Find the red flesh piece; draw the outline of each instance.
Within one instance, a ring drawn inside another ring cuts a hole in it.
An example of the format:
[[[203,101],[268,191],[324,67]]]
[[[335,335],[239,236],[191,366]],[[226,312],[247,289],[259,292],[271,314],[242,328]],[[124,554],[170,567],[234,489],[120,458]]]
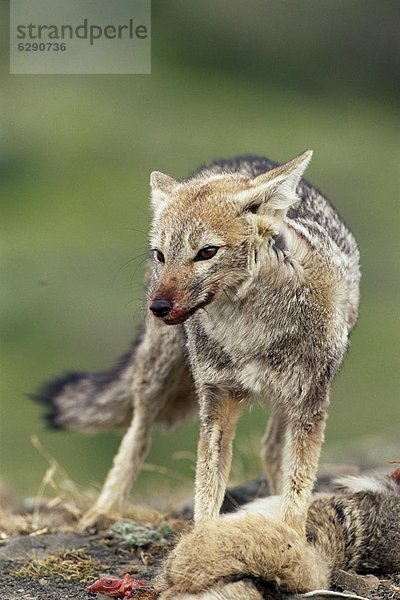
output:
[[[400,468],[399,468],[394,471],[394,472],[389,475],[389,478],[393,480],[398,484],[400,485]]]
[[[87,590],[92,593],[99,593],[112,598],[125,598],[132,597],[135,592],[139,589],[145,587],[144,583],[137,579],[133,579],[129,574],[125,574],[122,579],[116,578],[101,578],[88,587]]]

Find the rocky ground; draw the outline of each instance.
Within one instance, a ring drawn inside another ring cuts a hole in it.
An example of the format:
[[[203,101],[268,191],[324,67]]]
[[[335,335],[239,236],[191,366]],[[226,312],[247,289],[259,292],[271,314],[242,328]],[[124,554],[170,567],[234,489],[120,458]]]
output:
[[[108,530],[88,533],[84,535],[76,533],[74,516],[63,506],[54,506],[54,502],[42,500],[40,507],[24,515],[12,514],[5,511],[0,515],[0,571],[1,577],[0,598],[6,600],[52,600],[77,598],[82,600],[89,597],[86,587],[101,576],[121,577],[127,572],[146,582],[151,582],[160,570],[163,558],[172,546],[177,535],[189,526],[191,515],[190,506],[165,520],[161,515],[152,517],[149,527],[143,527],[128,520],[126,525],[117,524]],[[363,576],[342,572],[338,572],[333,590],[337,592],[352,593],[362,597],[378,600],[400,599],[400,573],[378,578],[372,575]],[[224,509],[228,510],[253,498],[268,494],[265,480],[260,479],[230,490],[224,504]],[[263,589],[263,597],[273,599],[289,598],[271,587]],[[318,485],[321,490],[330,483],[331,474],[321,474]]]

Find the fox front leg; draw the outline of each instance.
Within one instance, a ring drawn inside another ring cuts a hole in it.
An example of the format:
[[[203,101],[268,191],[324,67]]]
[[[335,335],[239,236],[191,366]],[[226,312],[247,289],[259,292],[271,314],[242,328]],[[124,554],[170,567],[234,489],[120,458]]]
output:
[[[218,516],[226,489],[232,458],[232,445],[238,419],[242,410],[242,405],[239,399],[233,395],[225,394],[206,393],[200,395],[200,428],[196,472],[194,518],[195,522],[205,521]]]
[[[321,392],[320,388],[312,391],[304,398],[304,402],[297,404],[295,410],[289,411],[288,415],[286,440],[284,449],[283,472],[283,493],[282,516],[283,522],[296,530],[304,536],[308,507],[317,473],[319,458],[323,441],[327,415],[327,408],[329,397],[328,391]]]

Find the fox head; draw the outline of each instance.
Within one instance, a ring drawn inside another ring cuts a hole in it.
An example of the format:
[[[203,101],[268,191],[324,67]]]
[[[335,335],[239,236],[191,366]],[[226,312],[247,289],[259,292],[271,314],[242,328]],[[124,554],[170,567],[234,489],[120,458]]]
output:
[[[153,216],[150,241],[153,264],[152,282],[150,288],[149,308],[155,316],[160,318],[167,324],[175,325],[183,322],[198,310],[219,299],[231,299],[243,282],[254,276],[259,266],[261,249],[267,245],[269,239],[279,234],[283,226],[283,220],[289,207],[300,199],[296,194],[296,187],[312,156],[312,151],[307,151],[287,163],[254,178],[236,172],[216,174],[206,171],[190,179],[179,182],[161,172],[153,172],[150,179]]]

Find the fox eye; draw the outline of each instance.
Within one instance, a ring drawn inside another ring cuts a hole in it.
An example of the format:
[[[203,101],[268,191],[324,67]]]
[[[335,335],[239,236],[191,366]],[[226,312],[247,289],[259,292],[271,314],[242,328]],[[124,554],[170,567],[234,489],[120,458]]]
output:
[[[160,263],[165,263],[165,258],[162,252],[156,249],[154,250],[153,251],[155,256]]]
[[[215,246],[206,246],[200,250],[196,256],[195,255],[194,261],[197,261],[208,260],[214,257],[219,249],[219,247]]]

